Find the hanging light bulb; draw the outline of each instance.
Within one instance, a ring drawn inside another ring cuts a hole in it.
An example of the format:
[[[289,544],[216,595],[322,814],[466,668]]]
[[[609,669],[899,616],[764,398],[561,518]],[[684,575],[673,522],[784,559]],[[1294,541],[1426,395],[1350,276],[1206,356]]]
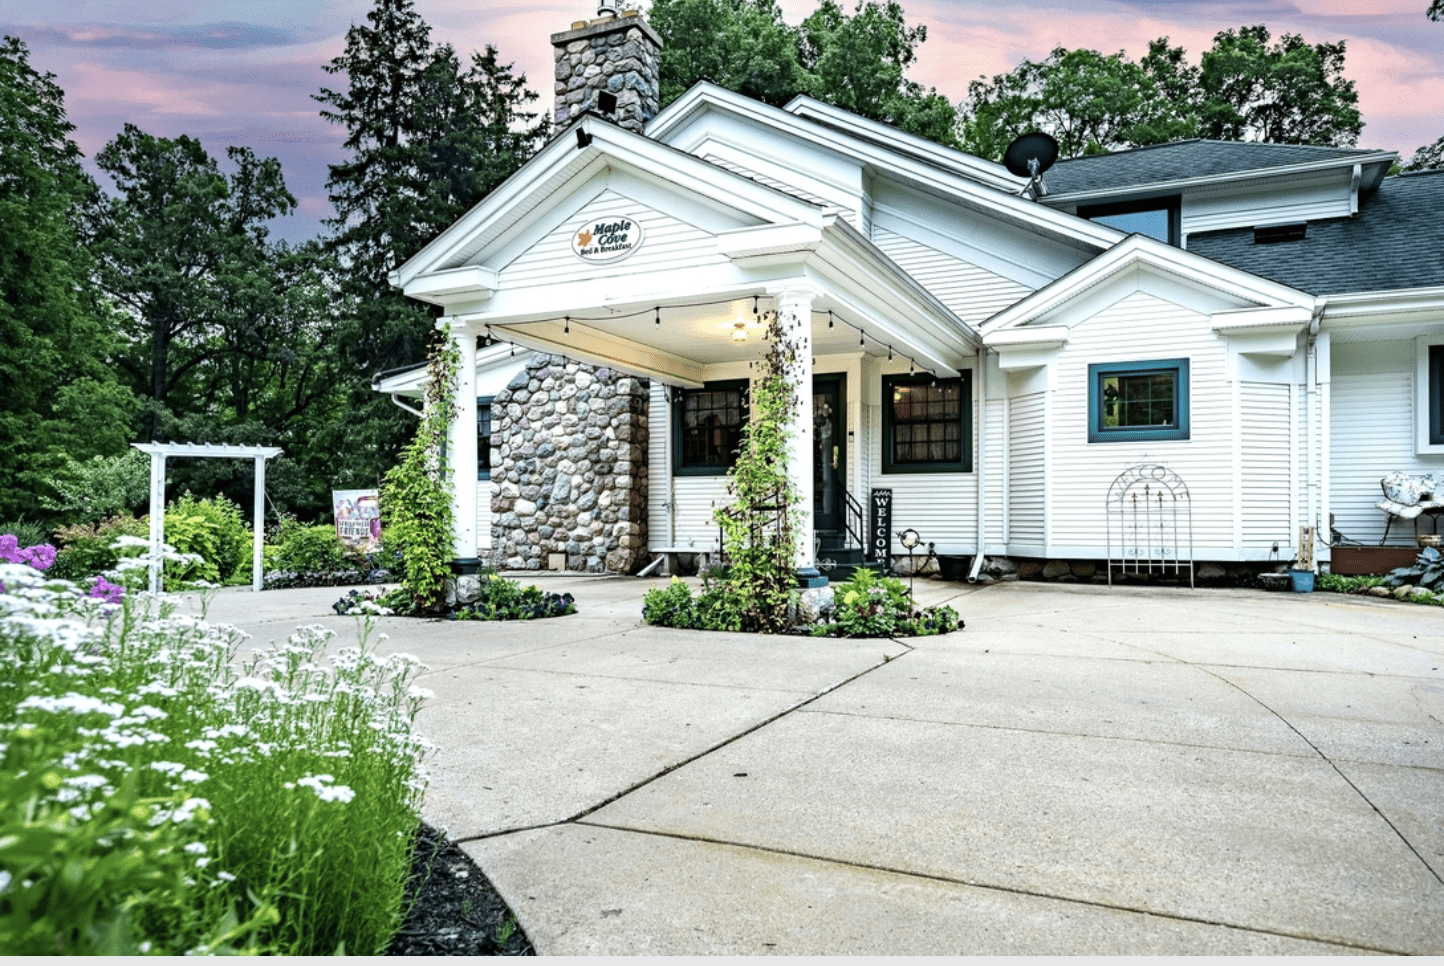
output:
[[[564,334],[569,334],[570,317],[568,315],[565,319],[564,330]]]
[[[745,343],[748,338],[745,321],[739,320],[734,323],[734,329],[731,335],[731,339],[735,342],[739,344]]]
[[[913,376],[915,373],[915,364],[914,360],[910,359],[909,376]]]
[[[861,329],[859,329],[860,336],[859,343],[860,346],[865,347],[866,343],[865,336],[865,332]]]
[[[655,314],[655,318],[654,320],[656,327],[660,328],[661,323],[660,316],[660,308],[659,306],[654,309]]]
[[[759,322],[760,321],[759,310],[759,297],[754,294],[753,301],[753,309],[754,323]]]
[[[888,351],[888,360],[889,362],[893,361],[893,348],[889,344]]]
[[[832,310],[828,310],[828,329],[830,330],[834,328],[834,323],[833,314]]]
[[[493,340],[490,326],[487,326],[483,346],[487,347],[491,345]]]
[[[516,348],[513,344],[510,350],[510,357],[514,357],[516,353]]]

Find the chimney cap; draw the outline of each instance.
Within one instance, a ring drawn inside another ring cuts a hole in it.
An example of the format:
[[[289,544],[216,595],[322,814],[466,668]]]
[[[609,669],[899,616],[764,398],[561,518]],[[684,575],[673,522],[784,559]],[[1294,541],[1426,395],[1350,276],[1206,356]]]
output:
[[[600,17],[616,18],[619,14],[618,5],[617,0],[597,0],[597,16]]]

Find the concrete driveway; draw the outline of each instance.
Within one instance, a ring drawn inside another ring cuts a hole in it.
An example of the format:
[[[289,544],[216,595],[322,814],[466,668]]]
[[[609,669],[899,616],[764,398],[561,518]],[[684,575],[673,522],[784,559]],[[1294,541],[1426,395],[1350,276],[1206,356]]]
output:
[[[968,627],[947,637],[891,641],[815,640],[659,630],[640,625],[640,599],[653,580],[541,577],[544,587],[576,593],[582,614],[527,624],[475,624],[386,619],[387,649],[414,652],[433,667],[421,683],[435,691],[420,727],[438,746],[424,813],[477,859],[542,954],[1192,954],[1444,953],[1444,609],[1349,597],[1012,583],[977,587],[920,581],[923,602],[950,601]],[[223,592],[209,615],[272,641],[300,622],[351,628],[327,610],[339,591]]]

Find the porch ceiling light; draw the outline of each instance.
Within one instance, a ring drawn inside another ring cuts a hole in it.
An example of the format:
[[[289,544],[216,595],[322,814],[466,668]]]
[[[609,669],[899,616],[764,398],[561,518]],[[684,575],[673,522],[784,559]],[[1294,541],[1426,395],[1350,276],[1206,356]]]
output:
[[[748,337],[747,330],[747,324],[744,320],[739,320],[734,323],[734,327],[730,338],[735,342],[739,344],[745,343]]]

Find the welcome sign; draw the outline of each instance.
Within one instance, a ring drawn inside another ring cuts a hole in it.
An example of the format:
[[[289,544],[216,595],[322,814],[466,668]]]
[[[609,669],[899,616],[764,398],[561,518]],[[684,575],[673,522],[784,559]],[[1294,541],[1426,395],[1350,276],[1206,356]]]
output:
[[[609,215],[592,219],[578,227],[572,238],[572,251],[585,261],[602,263],[616,261],[629,255],[641,246],[643,239],[643,229],[639,223],[627,217],[616,215]]]

